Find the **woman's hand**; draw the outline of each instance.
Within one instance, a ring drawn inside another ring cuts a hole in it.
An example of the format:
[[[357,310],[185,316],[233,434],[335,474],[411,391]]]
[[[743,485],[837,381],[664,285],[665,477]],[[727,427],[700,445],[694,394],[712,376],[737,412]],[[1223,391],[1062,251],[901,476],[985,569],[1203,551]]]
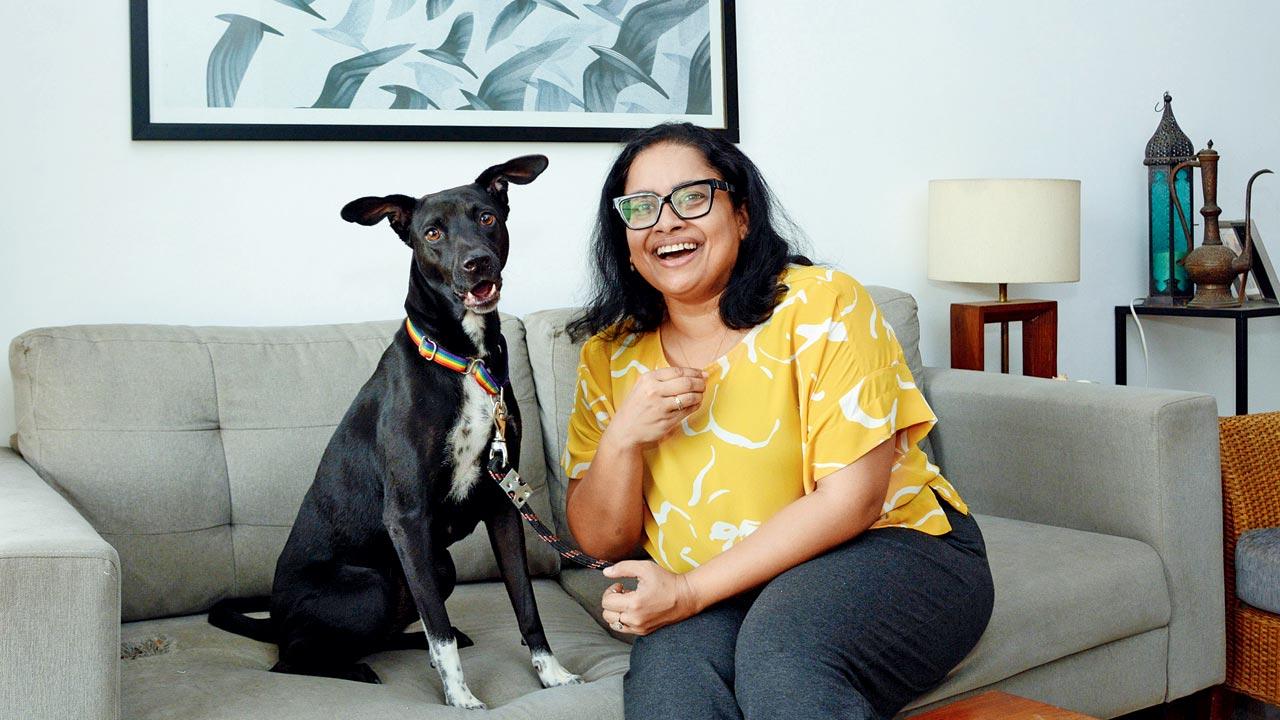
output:
[[[679,622],[699,612],[701,608],[693,591],[684,576],[673,573],[651,561],[628,560],[603,569],[605,576],[612,578],[634,577],[638,580],[636,590],[627,591],[620,582],[607,588],[602,598],[603,618],[616,631],[640,635],[646,635],[662,627]]]
[[[693,368],[667,367],[651,371],[642,375],[621,405],[609,425],[609,431],[618,434],[618,439],[627,445],[640,448],[646,448],[656,444],[666,437],[687,417],[700,407],[705,389],[705,372]]]

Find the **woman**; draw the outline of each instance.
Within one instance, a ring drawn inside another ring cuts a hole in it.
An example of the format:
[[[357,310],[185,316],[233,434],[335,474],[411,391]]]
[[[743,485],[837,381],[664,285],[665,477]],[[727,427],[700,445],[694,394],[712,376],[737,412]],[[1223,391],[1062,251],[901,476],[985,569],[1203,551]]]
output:
[[[614,583],[602,597],[603,618],[616,630],[637,635],[623,692],[627,718],[887,718],[940,681],[974,647],[990,616],[993,592],[981,534],[962,499],[917,446],[937,420],[912,380],[901,348],[864,288],[842,272],[810,266],[775,229],[771,196],[758,170],[738,149],[710,131],[687,124],[667,124],[642,132],[623,149],[604,183],[595,235],[596,293],[570,334],[591,337],[584,345],[563,463],[570,480],[566,504],[570,528],[585,552],[607,559],[626,559],[641,543],[654,561],[622,561],[604,571],[610,578],[636,578],[634,591]]]

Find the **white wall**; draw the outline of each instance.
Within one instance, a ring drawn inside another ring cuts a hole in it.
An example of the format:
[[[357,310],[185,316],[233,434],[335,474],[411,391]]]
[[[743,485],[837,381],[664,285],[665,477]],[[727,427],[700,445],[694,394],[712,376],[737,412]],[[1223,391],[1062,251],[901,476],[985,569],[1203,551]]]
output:
[[[995,287],[930,282],[925,276],[927,181],[932,178],[978,176],[1068,177],[1082,179],[1082,281],[1071,285],[1013,286],[1011,295],[1059,300],[1060,369],[1074,378],[1113,381],[1112,306],[1146,293],[1144,145],[1160,118],[1152,109],[1165,89],[1172,91],[1179,121],[1199,148],[1211,137],[1223,155],[1220,201],[1226,218],[1243,216],[1243,181],[1258,166],[1280,167],[1280,4],[1263,1],[1189,2],[1058,1],[744,2],[737,7],[742,147],[759,165],[810,240],[816,257],[838,264],[865,282],[898,286],[920,300],[925,363],[948,364],[948,303],[994,297]],[[534,185],[512,189],[513,247],[503,308],[517,314],[580,301],[592,200],[617,147],[606,144],[501,143],[131,142],[127,2],[46,1],[0,4],[6,103],[0,118],[3,206],[0,216],[0,340],[34,327],[78,323],[283,324],[336,322],[396,317],[402,303],[409,252],[385,229],[347,225],[337,215],[344,202],[361,195],[403,192],[415,195],[469,181],[486,165],[532,151],[548,154],[552,166]],[[1224,414],[1233,408],[1231,325],[1225,322],[1152,321],[1146,322],[1152,351],[1150,384],[1213,392]],[[1280,407],[1280,384],[1272,371],[1280,342],[1280,320],[1255,320],[1252,336],[1252,410]],[[1260,231],[1280,261],[1280,178],[1263,178],[1256,186],[1254,209]],[[11,384],[7,372],[0,381],[0,443],[14,430]],[[1142,357],[1133,338],[1130,381],[1142,383]]]

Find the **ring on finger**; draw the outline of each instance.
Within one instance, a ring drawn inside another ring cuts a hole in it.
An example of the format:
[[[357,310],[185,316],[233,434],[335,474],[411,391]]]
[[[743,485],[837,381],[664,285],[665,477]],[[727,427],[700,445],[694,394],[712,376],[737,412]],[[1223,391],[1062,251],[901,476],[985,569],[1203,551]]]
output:
[[[673,399],[674,399],[677,411],[682,411],[684,406],[680,395],[676,395]]]

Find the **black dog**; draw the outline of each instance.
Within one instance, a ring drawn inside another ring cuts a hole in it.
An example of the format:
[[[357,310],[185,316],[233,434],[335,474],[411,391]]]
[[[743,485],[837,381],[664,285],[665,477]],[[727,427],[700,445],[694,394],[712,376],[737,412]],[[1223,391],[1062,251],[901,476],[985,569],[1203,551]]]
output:
[[[542,684],[547,687],[582,682],[556,662],[547,642],[532,593],[519,511],[499,485],[486,476],[499,400],[505,400],[509,418],[505,439],[512,462],[519,456],[519,413],[508,379],[508,357],[496,312],[508,247],[508,183],[529,184],[548,166],[546,157],[520,157],[485,170],[473,183],[416,199],[401,195],[359,198],[342,208],[343,219],[370,226],[385,218],[413,253],[405,310],[421,344],[402,326],[333,434],[277,564],[268,620],[251,619],[241,613],[255,608],[255,600],[225,600],[213,608],[208,619],[218,627],[279,645],[279,661],[272,671],[380,682],[370,667],[358,660],[377,651],[426,646],[441,677],[448,705],[483,709],[464,681],[457,649],[472,642],[451,626],[444,605],[457,580],[448,548],[484,521],[523,636]],[[437,348],[484,363],[504,389],[493,397],[473,374],[455,371],[431,361]],[[426,635],[402,632],[421,617]]]

